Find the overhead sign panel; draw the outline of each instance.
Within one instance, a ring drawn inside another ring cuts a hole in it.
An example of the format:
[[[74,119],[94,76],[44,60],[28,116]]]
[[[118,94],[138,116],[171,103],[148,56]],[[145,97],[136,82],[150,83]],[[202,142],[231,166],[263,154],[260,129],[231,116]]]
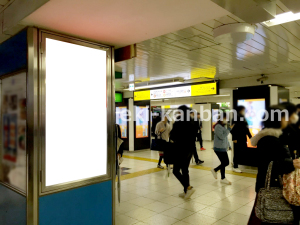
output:
[[[195,85],[191,86],[191,96],[196,96],[209,95],[213,95],[217,94],[217,87],[216,83],[206,83],[208,84],[203,84]]]
[[[159,99],[172,98],[188,97],[195,96],[216,95],[217,93],[217,83],[215,82],[213,83],[209,83],[194,85],[184,86],[169,88],[158,89],[143,91],[134,92],[134,101],[151,100]]]
[[[150,90],[145,90],[147,91],[142,91],[134,92],[134,101],[149,100],[150,100]]]

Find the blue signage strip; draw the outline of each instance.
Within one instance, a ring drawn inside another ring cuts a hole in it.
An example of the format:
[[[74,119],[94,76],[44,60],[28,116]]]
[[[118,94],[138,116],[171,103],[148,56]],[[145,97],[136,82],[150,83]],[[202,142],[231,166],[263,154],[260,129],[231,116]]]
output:
[[[27,67],[27,30],[24,30],[19,33],[11,38],[0,44],[0,76],[12,73],[22,69],[26,69]]]

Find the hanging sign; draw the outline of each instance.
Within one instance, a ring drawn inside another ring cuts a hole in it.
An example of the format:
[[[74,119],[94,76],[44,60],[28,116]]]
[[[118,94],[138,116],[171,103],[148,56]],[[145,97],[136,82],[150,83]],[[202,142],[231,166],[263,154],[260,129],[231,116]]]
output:
[[[172,98],[188,97],[195,96],[216,95],[218,92],[217,88],[217,84],[218,83],[214,82],[212,83],[198,84],[196,85],[182,86],[170,88],[157,89],[151,90],[142,91],[134,92],[134,101],[151,100],[159,99]]]

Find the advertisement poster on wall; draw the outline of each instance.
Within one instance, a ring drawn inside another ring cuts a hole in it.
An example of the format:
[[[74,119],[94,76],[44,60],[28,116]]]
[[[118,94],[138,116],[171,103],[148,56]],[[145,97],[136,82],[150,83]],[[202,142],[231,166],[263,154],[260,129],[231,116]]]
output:
[[[246,120],[248,124],[251,135],[254,136],[262,129],[262,119],[265,108],[265,99],[248,99],[244,100],[238,100],[238,106],[244,106],[246,110],[245,115]],[[248,136],[247,138],[247,146],[250,147],[254,148],[256,146],[252,146],[250,140]]]
[[[121,131],[121,138],[127,138],[127,120],[126,122],[127,116],[127,107],[116,107],[116,125],[117,123],[120,127]]]
[[[21,74],[9,77],[2,80],[2,138],[3,142],[1,152],[1,181],[5,182],[18,188],[24,192],[26,189],[26,72]]]
[[[148,137],[148,125],[149,111],[149,107],[147,106],[136,106],[136,138],[143,138]]]

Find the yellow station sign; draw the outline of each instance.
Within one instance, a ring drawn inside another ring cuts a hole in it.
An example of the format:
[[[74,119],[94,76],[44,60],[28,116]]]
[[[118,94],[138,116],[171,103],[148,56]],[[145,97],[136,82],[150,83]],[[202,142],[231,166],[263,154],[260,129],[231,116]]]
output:
[[[209,83],[205,84],[193,85],[191,87],[191,96],[198,96],[209,95],[213,95],[217,94],[217,84],[216,82],[214,83]]]
[[[173,98],[188,97],[195,96],[216,95],[218,92],[217,88],[217,84],[218,83],[215,82],[211,83],[207,83],[188,86],[181,86],[169,88],[157,89],[142,91],[140,91],[134,92],[134,101],[150,100],[155,99]]]
[[[147,91],[142,91],[134,92],[134,101],[149,100],[150,100],[150,90],[145,90]]]

